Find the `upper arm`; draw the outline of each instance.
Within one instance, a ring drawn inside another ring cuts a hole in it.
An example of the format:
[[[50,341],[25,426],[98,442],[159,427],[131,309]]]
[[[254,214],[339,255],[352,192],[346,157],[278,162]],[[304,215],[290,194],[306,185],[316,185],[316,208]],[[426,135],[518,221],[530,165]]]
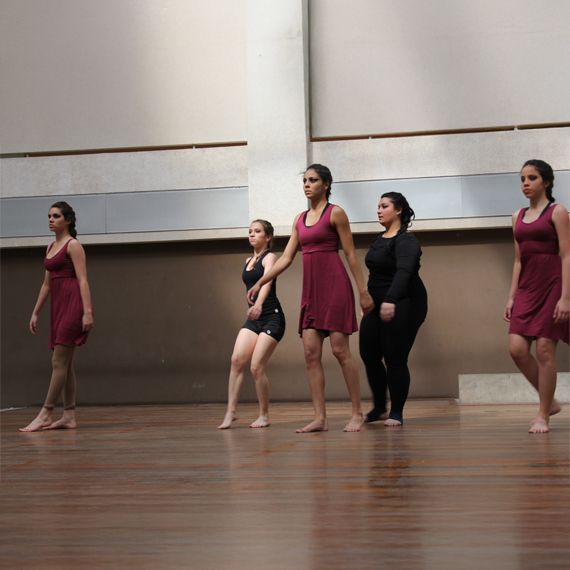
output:
[[[567,210],[562,205],[556,205],[552,215],[552,219],[557,233],[559,244],[559,249],[561,257],[565,258],[570,256],[570,222]]]
[[[419,261],[421,256],[421,248],[419,243],[413,235],[409,233],[404,233],[396,238],[395,248],[397,267],[400,268],[406,268],[412,270],[415,268]]]
[[[354,252],[354,246],[353,237],[350,228],[350,224],[347,216],[343,209],[338,206],[334,206],[331,215],[331,223],[338,233],[345,255],[348,255]]]
[[[274,253],[269,253],[262,259],[262,264],[264,268],[264,274],[265,274],[272,268],[275,263],[277,259]]]
[[[78,281],[87,280],[86,263],[86,259],[84,250],[80,243],[76,240],[72,240],[69,244],[67,250],[72,261],[73,262],[75,271]]]
[[[519,245],[516,239],[517,238],[514,238],[515,250],[515,262],[519,262],[520,260],[520,250]],[[513,234],[515,229],[515,228],[518,217],[521,210],[519,208],[512,216],[512,222]]]

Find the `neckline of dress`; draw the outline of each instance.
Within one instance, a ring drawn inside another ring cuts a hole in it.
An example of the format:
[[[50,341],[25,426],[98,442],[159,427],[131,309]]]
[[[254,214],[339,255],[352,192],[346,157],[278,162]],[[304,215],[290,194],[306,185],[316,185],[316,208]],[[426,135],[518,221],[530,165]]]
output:
[[[521,223],[526,225],[530,225],[535,223],[541,219],[550,209],[551,205],[552,207],[552,202],[549,202],[545,207],[540,214],[537,219],[536,219],[531,222],[525,222],[524,220],[524,216],[526,212],[531,208],[529,207],[522,209],[521,219]]]
[[[46,259],[50,260],[53,259],[61,253],[66,247],[69,243],[69,242],[73,240],[75,238],[70,238],[61,248],[59,251],[52,256],[50,258],[46,253]]]
[[[303,217],[303,224],[308,230],[308,228],[312,228],[319,224],[326,210],[328,209],[331,204],[332,203],[328,202],[327,203],[322,211],[318,221],[314,224],[309,226],[307,226],[306,222],[306,218],[310,210],[306,211]]]

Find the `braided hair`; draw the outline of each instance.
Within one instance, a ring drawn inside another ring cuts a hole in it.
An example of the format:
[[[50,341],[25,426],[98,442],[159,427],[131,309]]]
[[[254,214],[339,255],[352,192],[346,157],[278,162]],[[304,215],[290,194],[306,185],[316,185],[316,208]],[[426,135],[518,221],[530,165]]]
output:
[[[530,166],[536,169],[542,178],[544,182],[550,183],[546,189],[546,197],[551,203],[555,202],[555,198],[553,197],[554,175],[553,169],[549,164],[544,161],[537,159],[533,159],[525,161],[523,168]]]
[[[76,238],[77,234],[77,231],[75,227],[76,221],[76,215],[73,209],[68,203],[64,201],[60,201],[52,205],[50,209],[53,208],[58,208],[61,212],[65,220],[69,220],[70,222],[68,229],[70,234],[72,238]]]

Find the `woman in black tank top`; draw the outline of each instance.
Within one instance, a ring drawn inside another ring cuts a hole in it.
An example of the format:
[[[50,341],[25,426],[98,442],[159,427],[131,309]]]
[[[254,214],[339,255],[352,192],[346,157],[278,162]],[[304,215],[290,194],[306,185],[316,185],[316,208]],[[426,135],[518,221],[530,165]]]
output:
[[[276,292],[276,279],[263,286],[247,312],[247,320],[238,334],[231,360],[231,369],[229,378],[228,405],[224,419],[218,429],[228,429],[236,418],[236,409],[244,379],[244,370],[247,363],[251,357],[251,372],[254,378],[260,407],[259,418],[249,426],[256,429],[270,426],[268,411],[269,403],[269,384],[264,368],[285,331],[285,319]],[[249,229],[249,239],[255,254],[247,259],[242,277],[248,291],[274,264],[277,258],[270,250],[274,232],[272,225],[264,220],[254,220]]]

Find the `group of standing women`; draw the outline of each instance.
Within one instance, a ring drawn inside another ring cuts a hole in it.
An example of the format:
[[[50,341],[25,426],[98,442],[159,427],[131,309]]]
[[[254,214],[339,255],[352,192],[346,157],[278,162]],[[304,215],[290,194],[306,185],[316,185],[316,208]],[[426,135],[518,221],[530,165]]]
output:
[[[285,332],[285,319],[276,292],[276,278],[292,264],[300,244],[303,257],[302,299],[298,330],[303,343],[308,380],[314,406],[315,420],[295,431],[302,433],[328,430],[324,391],[325,379],[322,361],[323,342],[327,336],[345,379],[352,404],[351,417],[343,431],[358,432],[364,423],[383,420],[385,426],[401,426],[410,383],[407,361],[416,336],[427,315],[427,292],[419,276],[421,249],[416,237],[407,230],[415,214],[403,195],[392,191],[382,195],[378,207],[378,220],[385,229],[375,239],[364,260],[370,273],[366,285],[355,251],[348,218],[342,208],[329,202],[333,180],[329,168],[315,163],[304,172],[303,189],[311,207],[295,217],[289,242],[279,260],[270,250],[274,232],[269,221],[254,220],[248,232],[253,255],[246,260],[242,277],[247,289],[248,317],[237,337],[232,355],[227,412],[219,429],[228,429],[237,418],[236,409],[244,378],[244,369],[250,357],[260,408],[259,418],[249,426],[253,428],[269,427],[269,384],[264,368]],[[570,277],[570,244],[568,211],[553,202],[553,169],[544,161],[532,160],[525,163],[521,172],[522,189],[531,204],[512,215],[515,238],[515,260],[512,283],[504,318],[510,322],[510,352],[517,366],[539,393],[540,412],[529,428],[531,433],[548,432],[549,417],[562,409],[554,397],[556,382],[555,348],[559,339],[569,344]],[[56,237],[45,257],[46,275],[29,326],[35,335],[38,315],[51,293],[50,348],[54,349],[52,378],[45,404],[36,419],[21,431],[75,427],[75,377],[72,364],[75,347],[84,344],[94,321],[85,267],[85,253],[76,238],[75,214],[66,202],[58,202],[49,210],[49,224]],[[349,276],[339,255],[340,243],[359,292],[361,310],[360,351],[374,399],[374,408],[363,416],[358,368],[349,348],[349,335],[357,331],[355,300]],[[64,412],[62,419],[52,423],[52,411],[63,392]],[[537,347],[535,359],[529,352],[534,339]],[[387,389],[390,393],[390,412],[386,404]]]
[[[227,414],[219,429],[229,428],[235,416],[237,401],[234,378],[243,373],[246,359],[240,359],[243,330],[251,330],[252,309],[263,299],[269,286],[274,287],[276,278],[291,265],[300,244],[303,257],[303,279],[301,309],[298,330],[303,342],[308,380],[316,418],[296,432],[301,433],[328,430],[325,401],[325,379],[322,361],[324,339],[329,337],[332,351],[340,366],[347,386],[352,405],[351,418],[343,431],[359,431],[364,423],[384,419],[386,427],[403,425],[403,409],[409,389],[410,379],[407,362],[415,337],[427,313],[427,294],[419,275],[421,249],[415,237],[406,231],[415,213],[400,193],[388,193],[381,197],[377,217],[386,230],[377,237],[365,260],[371,274],[367,286],[357,259],[348,219],[343,209],[329,202],[333,180],[329,168],[313,163],[304,173],[303,188],[311,208],[296,216],[289,241],[280,260],[270,262],[256,283],[245,279],[249,304],[248,319],[238,337],[232,363]],[[350,351],[349,336],[357,330],[354,294],[348,274],[339,255],[340,243],[358,289],[361,309],[363,316],[360,335],[360,350],[374,396],[374,407],[366,416],[362,413],[358,367]],[[249,427],[264,427],[268,425],[266,401],[260,399],[260,417],[264,416],[264,423],[255,422]],[[266,346],[265,337],[272,332],[261,325],[257,343]],[[260,393],[256,364],[252,359],[252,372]],[[388,414],[386,407],[387,387],[391,396],[391,409]],[[250,228],[250,235],[260,225],[258,219]],[[239,361],[239,372],[234,372],[234,361]],[[252,261],[246,261],[246,270]]]

